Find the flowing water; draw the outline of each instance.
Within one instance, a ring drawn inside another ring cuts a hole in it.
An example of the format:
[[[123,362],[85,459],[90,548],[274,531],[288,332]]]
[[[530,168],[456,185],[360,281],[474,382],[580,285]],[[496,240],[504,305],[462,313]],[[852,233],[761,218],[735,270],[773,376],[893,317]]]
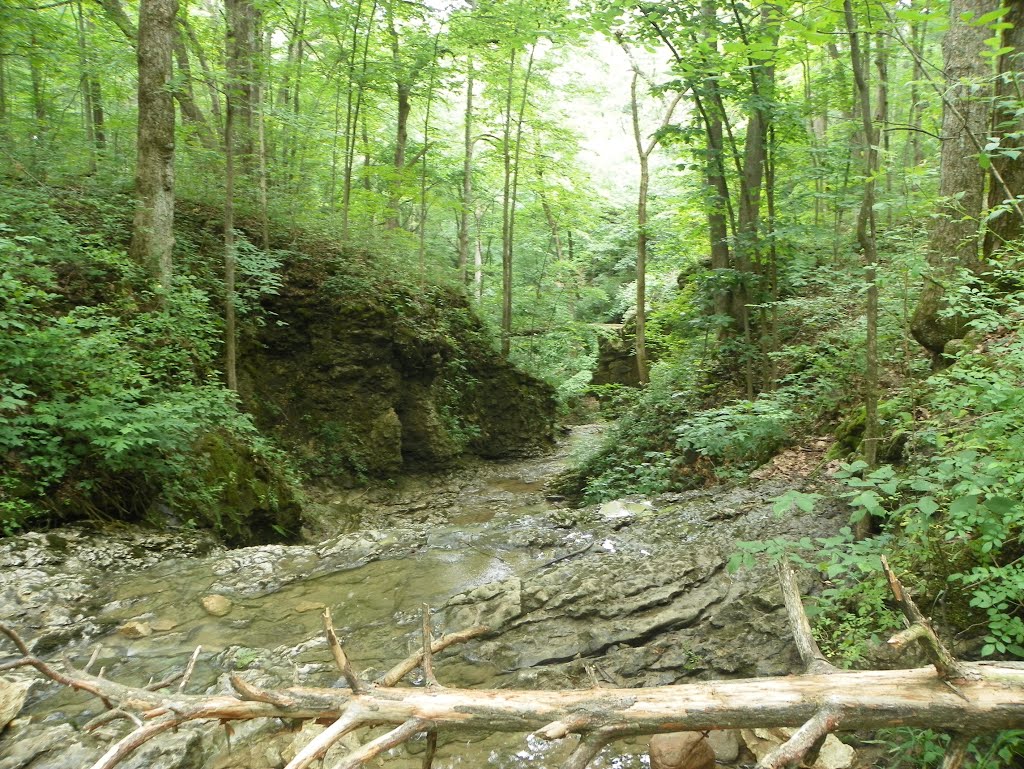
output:
[[[351,492],[323,490],[313,493],[311,544],[213,552],[202,557],[152,558],[133,568],[130,556],[101,558],[90,552],[88,536],[58,556],[6,555],[20,581],[0,583],[0,608],[52,655],[65,652],[80,665],[100,646],[96,667],[115,680],[138,685],[180,670],[197,645],[204,649],[188,690],[199,693],[224,687],[223,672],[236,670],[265,686],[340,684],[322,636],[321,614],[328,607],[350,658],[369,677],[390,667],[418,645],[422,607],[432,606],[437,632],[450,632],[482,619],[503,632],[444,655],[437,662],[438,677],[448,686],[518,686],[657,685],[697,677],[788,671],[792,662],[785,640],[777,643],[780,601],[766,597],[763,579],[744,584],[725,574],[723,565],[737,538],[752,538],[789,523],[774,523],[768,511],[775,486],[683,495],[650,503],[642,500],[576,512],[544,498],[543,483],[565,464],[567,454],[594,432],[584,428],[550,457],[506,463],[482,463],[445,475],[407,479],[396,486]],[[94,700],[41,683],[32,691],[26,716],[0,740],[0,769],[78,766],[98,749],[75,732],[76,751],[42,751],[28,761],[20,759],[63,723],[81,724],[101,711]],[[229,754],[222,734],[206,729],[194,758],[183,759],[183,731],[161,753],[137,760],[154,769],[199,766],[246,769],[280,766],[317,726],[295,737],[265,724],[240,729]],[[443,738],[435,767],[555,767],[562,763],[571,741],[551,746],[523,735],[482,735],[472,740]],[[640,767],[646,760],[642,743],[615,744],[597,766]],[[419,767],[420,741],[393,752],[387,767]],[[829,532],[835,526],[805,521],[794,526],[802,533]],[[229,600],[215,615],[203,607],[212,595]]]

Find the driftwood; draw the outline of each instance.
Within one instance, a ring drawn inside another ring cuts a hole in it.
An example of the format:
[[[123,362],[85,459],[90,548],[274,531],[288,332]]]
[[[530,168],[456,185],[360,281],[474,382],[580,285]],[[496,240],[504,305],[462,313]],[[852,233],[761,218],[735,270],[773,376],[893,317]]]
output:
[[[908,628],[889,641],[896,649],[920,639],[934,664],[927,668],[887,671],[841,671],[827,662],[813,639],[791,569],[780,567],[780,580],[798,650],[808,672],[799,676],[706,682],[641,689],[603,689],[543,691],[454,689],[441,686],[433,673],[433,656],[449,646],[489,633],[483,626],[433,639],[429,621],[429,607],[424,606],[423,648],[371,683],[363,678],[345,655],[326,610],[323,621],[329,649],[349,688],[260,689],[236,674],[229,677],[235,694],[189,695],[182,692],[198,650],[176,690],[173,678],[145,688],[124,686],[63,662],[59,668],[35,657],[15,631],[0,624],[0,631],[13,641],[21,656],[0,667],[0,671],[28,665],[63,685],[91,693],[110,709],[98,722],[118,717],[131,719],[137,727],[110,748],[91,769],[111,769],[151,738],[191,721],[224,722],[265,718],[319,721],[330,725],[295,756],[285,769],[304,769],[320,759],[345,736],[364,727],[392,726],[391,730],[350,750],[334,769],[353,769],[420,734],[427,733],[428,747],[423,766],[429,767],[438,731],[531,732],[545,741],[577,737],[579,742],[564,766],[568,769],[585,769],[607,744],[620,737],[681,731],[750,728],[798,727],[790,739],[760,761],[761,769],[793,766],[816,752],[829,732],[900,725],[946,730],[954,735],[943,769],[960,767],[970,736],[984,732],[1024,727],[1024,664],[958,662],[945,648],[887,564],[883,564],[894,595],[907,617]],[[396,685],[417,667],[424,671],[425,687],[401,687]]]

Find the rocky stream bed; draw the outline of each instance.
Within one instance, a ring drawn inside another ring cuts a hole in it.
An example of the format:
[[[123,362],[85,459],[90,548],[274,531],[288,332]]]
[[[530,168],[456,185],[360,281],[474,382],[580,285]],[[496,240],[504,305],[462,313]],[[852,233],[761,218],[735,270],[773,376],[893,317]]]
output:
[[[436,663],[442,684],[467,687],[572,688],[595,686],[654,686],[699,679],[791,674],[798,667],[774,573],[765,567],[729,574],[725,565],[738,540],[832,535],[846,520],[839,506],[822,505],[812,514],[772,515],[772,499],[787,489],[785,480],[754,480],[746,484],[574,509],[545,497],[544,483],[565,464],[567,452],[593,428],[581,428],[552,455],[510,462],[480,462],[443,475],[415,477],[366,491],[312,491],[308,544],[224,550],[197,532],[160,533],[72,528],[0,540],[0,619],[19,629],[39,656],[85,663],[97,644],[103,646],[96,664],[111,678],[139,685],[181,668],[197,645],[204,647],[189,690],[199,692],[227,689],[226,672],[241,671],[259,685],[342,685],[320,631],[321,610],[329,606],[349,655],[362,670],[384,671],[418,644],[421,605],[431,605],[437,632],[449,632],[483,622],[496,629],[492,635],[445,652]],[[31,673],[7,673],[14,690],[27,690],[25,709],[0,735],[0,769],[86,767],[100,755],[104,742],[125,732],[128,722],[115,722],[88,736],[79,728],[102,710],[97,700],[61,688]],[[128,769],[266,769],[283,766],[318,726],[291,733],[276,721],[241,724],[229,735],[219,727],[193,725],[155,740],[122,765]],[[569,747],[543,744],[524,735],[491,735],[447,740],[443,734],[435,767],[557,767]],[[597,765],[624,769],[647,765],[644,741],[614,743]],[[395,752],[384,765],[404,769],[420,765],[421,740]],[[720,762],[743,761],[742,743],[733,736],[718,738]]]

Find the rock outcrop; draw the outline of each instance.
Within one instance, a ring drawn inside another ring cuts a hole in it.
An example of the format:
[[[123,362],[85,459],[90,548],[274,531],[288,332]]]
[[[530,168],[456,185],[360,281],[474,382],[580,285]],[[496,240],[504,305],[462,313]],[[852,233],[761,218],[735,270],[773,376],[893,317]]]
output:
[[[367,262],[369,257],[292,255],[285,269],[284,282],[278,294],[264,299],[268,322],[246,343],[241,374],[242,396],[262,426],[277,430],[314,475],[349,482],[393,475],[405,469],[440,469],[465,452],[489,458],[529,455],[552,444],[555,406],[552,387],[517,369],[495,351],[491,338],[463,295],[449,289],[397,281]]]

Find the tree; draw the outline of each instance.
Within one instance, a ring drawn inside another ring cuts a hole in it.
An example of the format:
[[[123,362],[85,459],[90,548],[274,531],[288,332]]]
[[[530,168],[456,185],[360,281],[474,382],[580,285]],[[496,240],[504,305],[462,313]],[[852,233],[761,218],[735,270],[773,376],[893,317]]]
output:
[[[1004,6],[1006,13],[1001,20],[999,60],[995,91],[996,102],[992,120],[991,141],[998,141],[998,147],[993,149],[989,184],[988,207],[991,213],[986,225],[984,248],[985,263],[989,264],[1004,249],[1024,235],[1024,213],[1020,210],[1024,204],[1024,165],[1021,158],[1024,148],[1024,119],[1021,114],[1021,107],[1024,100],[1024,2],[1009,2]]]
[[[911,322],[911,329],[918,342],[935,355],[940,355],[947,343],[963,334],[964,316],[946,314],[947,286],[961,267],[979,274],[983,269],[979,247],[986,174],[979,161],[982,139],[990,128],[990,101],[986,93],[991,75],[991,60],[983,55],[990,30],[976,20],[998,7],[992,0],[953,0],[950,4],[950,26],[943,43],[944,71],[947,87],[943,102],[942,139],[940,166],[940,201],[930,236],[928,259],[930,270]]]
[[[172,91],[172,60],[178,0],[141,0],[139,21],[137,55],[139,77],[138,88],[138,140],[136,174],[136,208],[132,231],[131,254],[140,263],[163,292],[171,290],[174,210],[174,183],[175,119]]]
[[[875,210],[875,179],[878,163],[877,132],[873,123],[867,74],[869,70],[867,52],[861,50],[861,39],[850,0],[844,0],[844,15],[849,38],[851,67],[854,75],[855,91],[864,139],[865,178],[863,194],[856,227],[856,238],[861,251],[867,290],[867,329],[864,392],[865,415],[864,456],[868,467],[873,469],[877,463],[879,425],[878,420],[878,290],[876,279],[877,248]],[[857,532],[860,539],[869,535],[869,517],[865,516],[858,521]],[[865,36],[865,41],[870,41],[870,36]]]
[[[645,327],[646,315],[646,276],[649,233],[648,228],[648,203],[650,180],[649,160],[652,154],[661,141],[662,133],[670,124],[675,110],[682,97],[681,91],[665,98],[659,130],[645,140],[640,123],[640,108],[638,96],[638,81],[642,78],[650,82],[643,74],[637,63],[634,59],[632,63],[634,72],[631,82],[631,99],[630,104],[633,134],[639,162],[639,177],[636,228],[637,257],[636,270],[636,326],[635,339],[636,361],[639,383],[646,384],[649,380],[649,369],[647,360]]]

